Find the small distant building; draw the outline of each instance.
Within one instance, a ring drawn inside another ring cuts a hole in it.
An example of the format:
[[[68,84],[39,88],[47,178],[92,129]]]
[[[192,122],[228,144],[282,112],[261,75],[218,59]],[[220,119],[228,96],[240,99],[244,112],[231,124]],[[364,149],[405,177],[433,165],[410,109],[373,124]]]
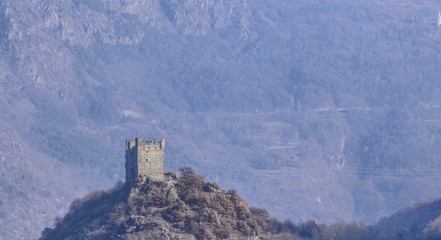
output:
[[[437,26],[441,26],[441,12],[439,12],[437,22]]]
[[[159,181],[162,181],[164,177],[164,154],[165,140],[161,139],[159,142],[151,141],[144,142],[143,138],[136,138],[133,140],[126,140],[125,149],[125,155],[126,161],[125,165],[126,171],[126,183],[131,184],[143,183],[148,179]]]

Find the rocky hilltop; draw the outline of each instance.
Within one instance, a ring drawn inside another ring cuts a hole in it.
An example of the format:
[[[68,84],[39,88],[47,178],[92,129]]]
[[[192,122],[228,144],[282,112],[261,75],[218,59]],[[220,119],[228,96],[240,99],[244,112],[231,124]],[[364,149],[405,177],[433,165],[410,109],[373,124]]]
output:
[[[364,240],[377,239],[381,240],[396,239],[419,239],[423,240],[440,239],[441,235],[440,199],[418,204],[400,211],[371,225],[353,222],[353,223],[338,222],[331,225],[316,222],[312,220],[295,224],[289,221],[282,222],[270,218],[266,210],[249,207],[246,201],[239,197],[234,190],[223,191],[217,184],[209,182],[197,174],[190,168],[182,168],[180,174],[172,173],[166,173],[163,181],[156,181],[148,180],[144,183],[133,185],[119,183],[109,191],[96,191],[72,202],[69,211],[63,219],[57,219],[55,226],[51,228],[46,228],[42,233],[41,240],[62,239],[124,239],[128,240],[143,239],[179,239],[183,240],[204,239],[285,240],[351,240],[355,239]]]
[[[257,211],[249,208],[246,202],[236,195],[235,190],[223,191],[215,184],[209,182],[197,175],[190,169],[183,169],[182,174],[167,173],[164,181],[150,181],[134,186],[120,184],[110,191],[97,191],[89,194],[85,197],[75,201],[71,204],[69,213],[63,219],[58,221],[53,229],[47,228],[43,231],[42,239],[178,239],[221,239],[257,236],[264,226],[252,213]]]
[[[437,184],[441,170],[441,106],[440,64],[441,60],[441,34],[436,22],[441,2],[425,0],[404,4],[394,1],[300,0],[296,1],[234,0],[36,0],[30,1],[0,0],[0,227],[0,237],[7,239],[34,239],[58,216],[63,216],[73,200],[95,189],[107,188],[124,177],[121,139],[135,134],[166,137],[172,144],[165,154],[167,161],[165,168],[174,171],[187,164],[227,189],[236,189],[251,205],[266,208],[273,217],[292,220],[315,219],[326,222],[359,219],[371,223],[417,201],[441,196],[441,185]]]

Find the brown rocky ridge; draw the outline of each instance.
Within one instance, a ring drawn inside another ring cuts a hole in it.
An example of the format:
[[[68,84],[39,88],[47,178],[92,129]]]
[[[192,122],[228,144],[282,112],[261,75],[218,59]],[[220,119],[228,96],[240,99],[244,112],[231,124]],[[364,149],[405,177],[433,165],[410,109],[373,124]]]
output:
[[[43,231],[41,239],[259,239],[258,235],[262,232],[267,222],[267,214],[265,210],[249,208],[246,202],[237,195],[234,190],[222,191],[217,184],[209,182],[202,177],[194,173],[191,168],[183,168],[181,173],[165,173],[163,181],[148,180],[137,185],[119,184],[109,191],[97,191],[89,194],[83,198],[75,201],[70,205],[70,210],[63,219],[59,219],[53,228],[47,228]]]

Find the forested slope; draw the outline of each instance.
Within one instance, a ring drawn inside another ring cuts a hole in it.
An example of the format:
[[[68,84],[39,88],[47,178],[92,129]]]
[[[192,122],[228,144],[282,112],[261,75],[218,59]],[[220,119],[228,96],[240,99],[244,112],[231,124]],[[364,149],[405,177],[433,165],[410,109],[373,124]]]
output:
[[[314,218],[323,221],[342,219],[361,219],[372,222],[416,201],[441,195],[441,189],[436,184],[440,171],[440,83],[440,28],[434,24],[441,4],[431,1],[412,3],[397,1],[209,1],[139,0],[135,1],[73,0],[18,1],[4,0],[0,2],[0,130],[0,172],[0,210],[3,235],[12,238],[36,236],[54,217],[67,210],[68,202],[90,190],[110,186],[119,179],[124,179],[124,139],[139,136],[157,139],[164,136],[170,144],[166,152],[166,166],[170,171],[189,165],[226,188],[234,188],[253,205],[267,208],[272,216],[294,220]]]

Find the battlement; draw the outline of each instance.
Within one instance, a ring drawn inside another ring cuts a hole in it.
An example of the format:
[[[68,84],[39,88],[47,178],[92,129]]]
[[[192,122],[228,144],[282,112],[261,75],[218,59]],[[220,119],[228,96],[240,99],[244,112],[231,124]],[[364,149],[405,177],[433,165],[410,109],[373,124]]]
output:
[[[136,138],[134,139],[126,140],[125,146],[126,156],[125,154],[126,162],[126,183],[136,183],[143,182],[148,179],[157,180],[163,180],[164,168],[163,169],[165,140],[163,139],[157,142],[153,141],[147,141],[145,142],[143,138]]]
[[[127,141],[126,142],[125,147],[126,151],[135,148],[142,148],[147,150],[150,149],[163,149],[165,145],[165,139],[161,139],[160,141],[156,142],[151,140],[144,142],[144,140],[145,139],[137,137],[139,138],[125,140]]]

